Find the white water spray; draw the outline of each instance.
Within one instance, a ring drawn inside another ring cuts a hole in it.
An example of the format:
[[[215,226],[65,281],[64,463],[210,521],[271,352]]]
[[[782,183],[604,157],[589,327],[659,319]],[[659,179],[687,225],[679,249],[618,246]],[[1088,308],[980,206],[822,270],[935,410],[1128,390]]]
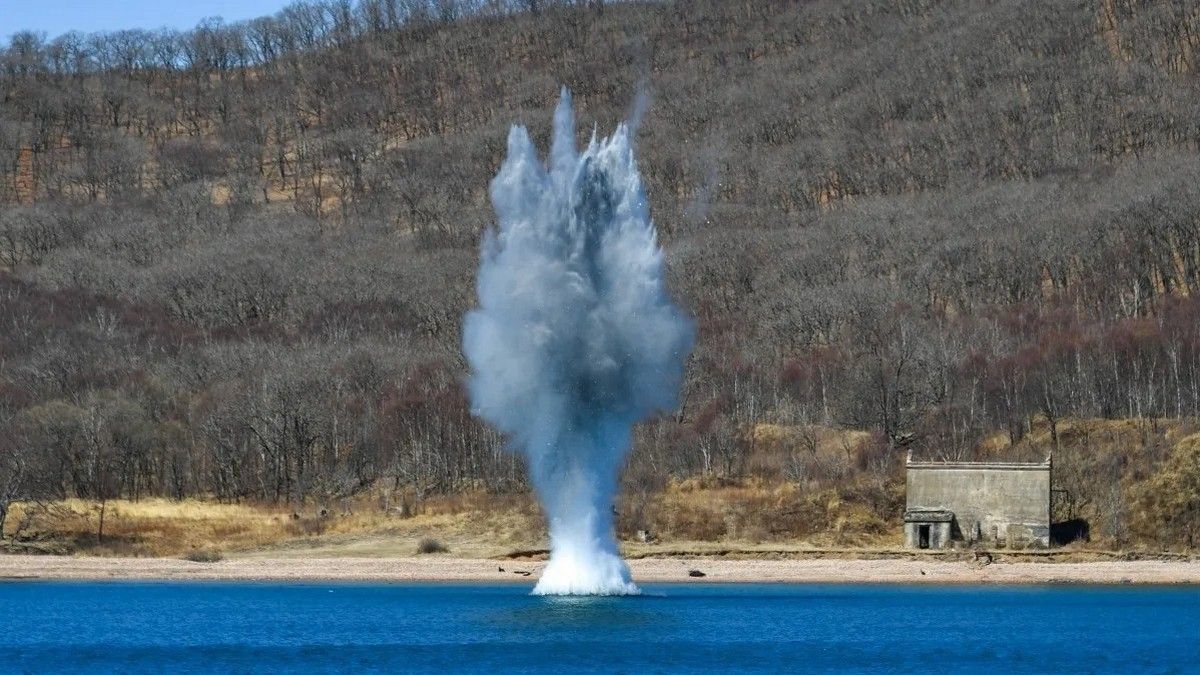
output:
[[[485,235],[477,283],[479,307],[466,315],[463,348],[472,371],[469,386],[474,412],[497,427],[526,458],[531,477],[549,521],[551,555],[534,594],[625,594],[638,593],[615,542],[613,516],[619,469],[630,444],[632,424],[654,412],[674,408],[684,363],[693,341],[693,327],[665,292],[662,257],[637,168],[627,124],[619,125],[611,137],[592,141],[581,154],[574,144],[574,114],[569,93],[564,89],[555,115],[548,167],[542,164],[524,126],[513,126],[507,140],[507,157],[491,185],[491,197],[498,219],[498,231]]]

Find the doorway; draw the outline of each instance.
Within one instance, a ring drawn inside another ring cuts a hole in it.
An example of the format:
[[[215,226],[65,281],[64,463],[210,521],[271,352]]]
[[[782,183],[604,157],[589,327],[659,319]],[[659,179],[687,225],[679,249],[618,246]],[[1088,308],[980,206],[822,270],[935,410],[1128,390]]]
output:
[[[918,525],[918,548],[922,549],[926,549],[930,548],[930,525],[926,524]]]

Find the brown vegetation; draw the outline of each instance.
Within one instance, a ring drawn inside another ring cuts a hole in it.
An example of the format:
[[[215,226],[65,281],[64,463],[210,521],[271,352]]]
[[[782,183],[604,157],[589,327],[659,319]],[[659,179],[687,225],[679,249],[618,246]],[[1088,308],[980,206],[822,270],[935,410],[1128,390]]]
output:
[[[438,539],[426,537],[421,539],[418,543],[417,548],[417,553],[422,554],[445,553],[449,552],[449,548]]]
[[[13,504],[34,504],[75,547],[180,554],[218,538],[235,547],[399,527],[395,510],[448,523],[485,513],[534,514],[521,466],[496,434],[471,417],[461,383],[460,318],[469,305],[479,237],[492,218],[485,194],[510,122],[546,120],[560,84],[572,86],[581,115],[607,127],[627,114],[640,89],[651,101],[638,132],[638,155],[670,266],[670,285],[699,327],[679,413],[641,425],[623,482],[622,534],[646,530],[677,538],[805,538],[851,543],[893,537],[904,453],[956,459],[1057,454],[1063,515],[1090,521],[1094,538],[1112,545],[1195,546],[1193,458],[1184,439],[1200,417],[1200,81],[1194,76],[1200,14],[1183,3],[910,2],[436,3],[364,0],[298,3],[274,17],[229,25],[208,21],[191,31],[12,36],[0,57],[0,530],[27,539],[35,529]],[[128,517],[133,505],[154,497],[259,510],[210,527]],[[472,510],[470,499],[508,506]]]
[[[212,563],[219,562],[225,558],[219,550],[213,549],[200,549],[189,552],[183,556],[185,560],[192,562],[205,563]]]
[[[361,492],[336,511],[320,508],[296,512],[279,507],[154,498],[108,501],[103,538],[97,536],[100,504],[79,499],[13,505],[7,533],[10,551],[112,555],[205,557],[225,551],[241,555],[288,551],[317,555],[404,555],[453,551],[456,556],[497,556],[544,550],[546,538],[540,510],[529,494],[507,495],[472,492],[418,499],[414,493],[395,493],[381,483]],[[771,426],[758,431],[760,456],[771,465],[784,465],[795,452],[807,453],[811,437],[822,438],[818,446],[833,457],[821,465],[838,465],[823,478],[790,479],[773,471],[737,478],[702,476],[669,481],[661,490],[624,493],[618,505],[618,532],[630,556],[696,553],[795,555],[807,551],[899,549],[904,495],[902,474],[896,470],[882,477],[858,466],[876,441],[867,433]],[[1069,546],[1076,559],[1093,559],[1098,549],[1194,547],[1197,483],[1200,479],[1200,437],[1195,426],[1169,421],[1062,420],[1057,436],[1054,506],[1056,522],[1079,518],[1091,523],[1091,537]],[[1000,435],[979,451],[984,456],[1039,458],[1053,450],[1048,423],[1039,420],[1017,447]],[[1153,472],[1127,469],[1141,465],[1159,467]],[[1166,453],[1165,461],[1150,459],[1156,453]]]

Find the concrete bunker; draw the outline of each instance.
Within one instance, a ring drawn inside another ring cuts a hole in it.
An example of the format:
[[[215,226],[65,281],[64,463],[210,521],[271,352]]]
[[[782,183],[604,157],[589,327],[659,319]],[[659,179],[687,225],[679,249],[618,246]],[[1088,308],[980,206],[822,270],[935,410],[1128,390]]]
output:
[[[917,509],[905,511],[905,544],[907,548],[930,549],[939,549],[949,546],[952,536],[952,527],[953,515],[950,511],[942,510],[926,510]]]
[[[1051,457],[1039,463],[991,462],[955,462],[913,461],[910,453],[906,463],[906,508],[904,516],[905,547],[919,549],[939,549],[951,547],[955,542],[1009,548],[1044,548],[1050,546]]]

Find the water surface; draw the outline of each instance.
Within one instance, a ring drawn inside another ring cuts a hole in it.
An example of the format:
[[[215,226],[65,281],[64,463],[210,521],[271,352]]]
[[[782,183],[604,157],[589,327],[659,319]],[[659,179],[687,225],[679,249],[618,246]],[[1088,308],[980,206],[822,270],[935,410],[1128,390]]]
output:
[[[910,587],[830,585],[651,585],[637,598],[532,598],[524,586],[18,582],[0,584],[0,606],[8,627],[0,637],[0,672],[317,672],[350,671],[560,672],[565,669],[632,673],[734,670],[768,672],[927,672],[933,670],[1200,673],[1200,589],[1177,587]]]

